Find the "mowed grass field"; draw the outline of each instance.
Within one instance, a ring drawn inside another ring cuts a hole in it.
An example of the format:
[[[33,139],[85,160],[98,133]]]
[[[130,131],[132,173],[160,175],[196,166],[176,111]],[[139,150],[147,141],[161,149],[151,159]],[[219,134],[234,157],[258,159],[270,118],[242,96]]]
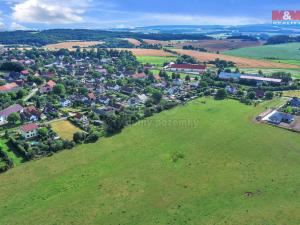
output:
[[[110,138],[102,139],[98,144],[82,145],[71,151],[64,151],[51,157],[24,164],[0,176],[0,224],[10,225],[17,224],[43,225],[52,224],[100,224],[111,225],[119,224],[138,225],[169,224],[176,225],[193,224],[271,225],[275,224],[296,225],[300,224],[300,192],[299,188],[300,178],[300,139],[298,134],[270,126],[254,123],[252,118],[271,104],[265,104],[257,107],[247,106],[233,100],[217,101],[200,99],[147,119],[126,129],[120,134]],[[185,157],[173,157],[180,155]]]
[[[53,131],[59,135],[62,139],[69,140],[73,140],[73,134],[77,132],[81,132],[82,130],[73,125],[72,123],[66,120],[64,121],[57,121],[50,124]]]
[[[243,48],[232,50],[230,50],[222,52],[222,53],[227,55],[244,57],[258,59],[267,59],[274,58],[280,60],[283,62],[288,63],[299,65],[300,57],[300,43],[287,43],[289,44],[268,45],[253,47]],[[283,60],[292,60],[290,61],[282,61]]]
[[[137,56],[137,60],[142,63],[144,64],[149,63],[153,65],[162,66],[163,66],[164,63],[169,62],[176,61],[177,57],[171,56]]]

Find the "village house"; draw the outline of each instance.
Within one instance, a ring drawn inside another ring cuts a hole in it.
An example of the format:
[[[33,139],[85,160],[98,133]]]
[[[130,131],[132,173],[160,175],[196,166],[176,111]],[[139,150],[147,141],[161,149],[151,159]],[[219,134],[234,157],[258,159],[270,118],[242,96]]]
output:
[[[62,99],[60,102],[61,107],[70,107],[72,104],[70,100],[68,99]]]
[[[74,115],[74,120],[80,123],[84,124],[88,124],[89,122],[88,118],[86,118],[88,117],[80,113],[76,113],[75,117]]]
[[[57,84],[53,81],[51,80],[47,82],[46,85],[43,86],[40,90],[41,93],[47,93],[51,92],[56,85]]]
[[[294,116],[289,114],[276,111],[273,111],[273,114],[272,112],[268,119],[268,122],[273,124],[278,125],[283,122],[284,123],[288,123],[288,124],[292,123],[295,119]]]
[[[296,97],[294,97],[290,100],[289,101],[289,105],[292,107],[296,108],[300,107],[300,99]]]
[[[108,105],[110,102],[110,98],[106,96],[100,96],[98,99],[98,100],[101,104]]]
[[[21,89],[14,81],[13,83],[11,83],[0,86],[0,93],[4,93],[15,92]]]
[[[138,74],[133,74],[131,77],[134,79],[146,79],[147,77],[148,76],[144,73],[136,73]]]
[[[38,111],[40,110],[37,110],[35,106],[29,106],[24,109],[22,114],[21,115],[21,116],[23,119],[24,120],[32,121],[35,122],[41,119],[42,115],[42,112]]]
[[[0,125],[3,125],[7,123],[7,118],[13,113],[22,113],[24,109],[23,108],[21,105],[17,104],[13,105],[1,111],[0,112]]]
[[[121,88],[121,92],[124,94],[129,95],[134,94],[135,91],[134,88],[128,86],[124,86]]]
[[[37,124],[31,123],[33,124],[27,124],[20,127],[20,132],[22,137],[26,139],[30,139],[38,136],[38,128],[39,128]]]
[[[88,93],[88,97],[89,101],[95,101],[96,99],[96,97],[94,93],[93,92],[89,92],[91,93]]]

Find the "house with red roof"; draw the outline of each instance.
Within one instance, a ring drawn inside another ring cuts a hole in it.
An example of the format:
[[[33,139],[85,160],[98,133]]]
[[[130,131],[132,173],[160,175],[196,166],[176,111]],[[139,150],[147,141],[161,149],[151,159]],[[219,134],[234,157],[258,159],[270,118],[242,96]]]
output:
[[[205,65],[195,64],[171,64],[169,67],[171,71],[175,72],[179,72],[194,73],[204,73],[206,69],[206,67]]]
[[[47,82],[46,85],[43,86],[40,90],[41,93],[47,93],[51,92],[56,85],[57,84],[53,81],[51,80]]]
[[[0,86],[0,93],[4,93],[15,92],[21,89],[14,81],[13,83],[11,83]]]
[[[20,72],[22,75],[27,76],[29,75],[29,71],[28,70],[24,70]]]
[[[134,79],[144,79],[148,76],[144,73],[136,73],[138,74],[133,74],[131,77]]]
[[[91,93],[88,93],[88,97],[90,101],[95,101],[96,99],[96,97],[94,93],[93,92],[89,92]]]
[[[23,138],[24,137],[26,139],[30,139],[35,137],[38,136],[38,128],[39,128],[37,124],[33,123],[29,124],[26,124],[20,127],[20,132]]]

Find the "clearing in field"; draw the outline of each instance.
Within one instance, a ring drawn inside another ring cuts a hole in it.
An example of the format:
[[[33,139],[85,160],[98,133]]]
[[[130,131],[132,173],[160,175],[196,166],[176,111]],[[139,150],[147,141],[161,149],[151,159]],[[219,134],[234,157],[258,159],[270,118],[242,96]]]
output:
[[[175,51],[180,54],[190,55],[191,56],[197,59],[202,62],[218,59],[234,62],[238,67],[243,68],[275,68],[300,69],[300,66],[288,64],[280,63],[269,61],[260,60],[231,56],[221,54],[217,54],[202,52],[189,50],[177,49],[173,51]]]
[[[168,56],[174,56],[173,54],[163,51],[165,50],[151,49],[137,49],[133,48],[133,49],[120,48],[117,50],[125,50],[130,51],[136,56],[159,56],[163,57]]]
[[[266,108],[267,103],[256,107],[248,106],[232,100],[216,101],[209,99],[200,99],[168,111],[163,112],[127,128],[121,134],[108,138],[104,138],[98,143],[78,146],[73,151],[64,151],[51,157],[27,163],[0,175],[0,224],[28,224],[32,225],[63,224],[100,224],[161,225],[206,224],[250,225],[273,224],[300,225],[300,198],[299,194],[300,170],[300,159],[299,155],[300,143],[299,134],[266,125],[253,123],[252,119]]]
[[[54,132],[58,134],[62,139],[69,140],[73,140],[73,135],[74,133],[82,131],[82,130],[73,125],[72,123],[67,120],[63,120],[65,121],[58,121],[51,123],[51,126]]]
[[[142,63],[144,64],[148,63],[153,65],[162,66],[164,65],[162,64],[169,62],[176,61],[177,57],[169,56],[161,57],[163,56],[137,56],[137,60]]]
[[[66,41],[68,42],[63,42],[55,44],[52,44],[44,46],[44,48],[49,49],[65,49],[74,50],[75,45],[76,46],[79,46],[84,48],[92,46],[99,44],[103,44],[105,42],[99,41]]]
[[[240,49],[227,51],[223,52],[223,54],[235,56],[245,57],[249,58],[260,59],[283,60],[293,60],[291,61],[287,61],[287,63],[295,63],[299,64],[300,58],[300,43],[286,43],[288,44],[269,45],[247,48],[242,48]]]

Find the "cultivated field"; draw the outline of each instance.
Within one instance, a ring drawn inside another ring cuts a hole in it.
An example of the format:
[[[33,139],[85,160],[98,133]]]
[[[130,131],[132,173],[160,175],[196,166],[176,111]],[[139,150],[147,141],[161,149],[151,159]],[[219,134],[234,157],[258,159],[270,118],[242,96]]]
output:
[[[180,54],[184,54],[189,55],[197,59],[202,62],[207,61],[214,60],[218,58],[222,60],[231,61],[235,63],[238,67],[243,68],[284,68],[291,69],[295,68],[300,69],[300,66],[288,64],[280,63],[269,61],[253,59],[239,57],[231,56],[220,54],[201,52],[189,50],[176,49],[175,51]]]
[[[300,91],[298,90],[293,90],[289,91],[285,91],[283,92],[283,96],[288,97],[292,97],[290,98],[295,97],[296,97],[300,98]]]
[[[104,43],[105,42],[97,41],[66,41],[68,42],[63,42],[55,44],[52,44],[44,46],[44,48],[51,49],[65,49],[74,50],[74,46],[79,46],[84,48]]]
[[[300,43],[290,43],[286,44],[270,45],[258,46],[260,47],[245,48],[234,50],[229,51],[225,51],[224,54],[235,56],[239,56],[243,57],[259,59],[267,59],[288,60],[293,60],[289,62],[291,63],[295,63],[295,59],[298,63],[299,65],[300,58]]]
[[[120,48],[117,50],[125,50],[130,51],[136,56],[158,56],[162,57],[169,56],[173,56],[173,54],[166,52],[162,50],[152,49],[137,49],[133,48],[133,49]]]
[[[136,46],[138,46],[142,43],[138,40],[133,38],[123,38],[123,40],[126,40]]]
[[[237,39],[231,40],[225,39],[221,39],[223,40],[205,40],[185,41],[167,41],[147,40],[143,40],[147,43],[152,44],[160,44],[163,46],[172,46],[175,48],[182,48],[183,46],[192,45],[193,47],[204,48],[210,51],[216,52],[217,51],[225,51],[225,50],[241,48],[246,47],[250,47],[262,45],[262,42],[256,41],[245,41]]]
[[[54,132],[58,134],[62,139],[69,140],[73,140],[73,134],[77,132],[80,132],[81,130],[73,125],[72,123],[66,120],[67,121],[59,121],[51,123],[51,126]]]
[[[253,117],[265,110],[266,105],[256,106],[247,106],[233,100],[217,101],[202,99],[157,115],[126,129],[120,134],[110,138],[102,139],[98,144],[82,145],[71,151],[64,151],[51,157],[27,163],[0,175],[0,224],[12,225],[21,224],[39,225],[56,224],[97,224],[164,225],[205,224],[250,225],[273,224],[296,225],[300,224],[300,197],[299,192],[300,172],[300,160],[299,156],[300,142],[299,134],[266,125],[252,123]]]

